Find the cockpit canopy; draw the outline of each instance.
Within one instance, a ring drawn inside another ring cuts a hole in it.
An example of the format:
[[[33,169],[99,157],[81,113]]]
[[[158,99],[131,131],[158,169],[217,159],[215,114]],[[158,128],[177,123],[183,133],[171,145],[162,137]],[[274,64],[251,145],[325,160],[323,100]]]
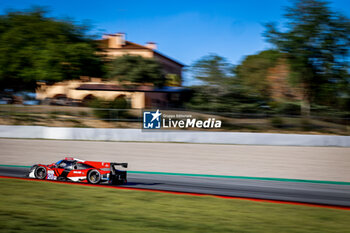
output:
[[[56,163],[55,163],[57,168],[61,168],[67,170],[73,170],[78,169],[76,170],[83,169],[94,168],[91,166],[90,165],[75,161],[76,160],[61,160]]]

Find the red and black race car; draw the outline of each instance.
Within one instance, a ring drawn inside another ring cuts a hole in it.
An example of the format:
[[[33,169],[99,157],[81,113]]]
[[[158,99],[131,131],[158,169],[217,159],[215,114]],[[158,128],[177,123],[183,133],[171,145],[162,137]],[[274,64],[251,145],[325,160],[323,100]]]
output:
[[[111,184],[125,184],[127,181],[127,172],[122,170],[117,170],[114,166],[119,166],[127,168],[128,163],[101,162],[91,161],[86,161],[74,158],[68,157],[55,163],[49,165],[37,164],[31,167],[28,176],[30,178],[53,180],[57,180],[78,182],[82,182],[94,184],[98,184],[103,182]]]

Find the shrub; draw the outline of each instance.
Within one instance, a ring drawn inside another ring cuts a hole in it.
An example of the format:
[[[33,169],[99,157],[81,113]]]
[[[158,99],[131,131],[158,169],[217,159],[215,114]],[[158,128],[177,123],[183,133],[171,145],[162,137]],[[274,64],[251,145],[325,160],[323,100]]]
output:
[[[313,127],[310,121],[306,118],[302,118],[300,122],[302,130],[307,131],[309,131],[313,129]]]
[[[292,102],[284,102],[280,103],[276,102],[271,102],[270,105],[274,112],[278,114],[293,115],[300,115],[300,103]]]
[[[99,99],[95,99],[93,100],[89,103],[89,107],[94,108],[93,113],[95,116],[101,119],[106,120],[124,119],[129,117],[128,113],[126,109],[129,109],[129,105],[127,101],[123,98],[117,98],[116,100],[112,101],[107,101]]]
[[[282,128],[284,127],[284,123],[282,118],[278,117],[274,117],[270,119],[270,122],[273,127],[278,128]]]

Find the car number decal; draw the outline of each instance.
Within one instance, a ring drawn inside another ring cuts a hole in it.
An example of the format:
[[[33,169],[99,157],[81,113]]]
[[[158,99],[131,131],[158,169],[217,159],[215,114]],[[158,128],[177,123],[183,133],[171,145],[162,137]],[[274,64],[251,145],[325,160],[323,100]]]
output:
[[[51,180],[55,180],[56,176],[54,175],[54,171],[53,170],[49,170],[47,173],[47,179]]]

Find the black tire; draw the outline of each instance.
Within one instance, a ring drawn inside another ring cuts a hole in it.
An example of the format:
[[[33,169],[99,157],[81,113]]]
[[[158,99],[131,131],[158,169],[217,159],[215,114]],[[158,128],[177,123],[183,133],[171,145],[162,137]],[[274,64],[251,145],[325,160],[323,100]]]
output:
[[[87,175],[87,181],[91,184],[96,184],[100,183],[101,179],[101,175],[99,171],[95,169],[91,170],[90,170]]]
[[[41,166],[37,166],[35,169],[35,170],[34,174],[35,178],[40,179],[45,179],[47,174],[47,169],[45,167]]]

